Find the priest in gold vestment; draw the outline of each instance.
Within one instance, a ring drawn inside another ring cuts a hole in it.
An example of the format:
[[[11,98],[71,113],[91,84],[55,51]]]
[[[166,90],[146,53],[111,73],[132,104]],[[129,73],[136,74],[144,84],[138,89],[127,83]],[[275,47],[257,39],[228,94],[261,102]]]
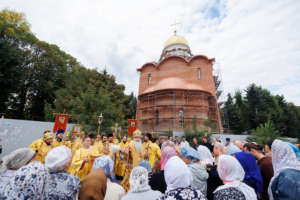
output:
[[[52,148],[53,137],[53,133],[48,131],[43,133],[43,138],[37,140],[32,143],[29,147],[30,148],[36,151],[37,151],[36,155],[34,159],[35,161],[39,161],[43,163],[45,163],[45,158],[47,154],[53,147]]]
[[[100,152],[97,151],[97,149],[92,147],[91,144],[91,138],[87,136],[87,137],[84,138],[82,144],[82,148],[78,149],[73,157],[71,166],[70,171],[71,174],[75,176],[76,176],[82,180],[84,177],[88,175],[92,167],[94,159],[99,156],[100,156]]]
[[[155,162],[160,159],[161,153],[161,151],[159,147],[151,141],[152,137],[153,136],[149,133],[146,133],[145,137],[144,135],[143,151],[144,149],[145,158],[147,158],[151,166],[151,168],[153,167]]]
[[[118,177],[123,177],[125,172],[125,169],[126,165],[125,165],[123,160],[124,158],[124,153],[122,152],[117,152],[116,155],[115,165],[114,167],[115,175]],[[120,149],[124,149],[128,147],[129,146],[129,142],[127,140],[127,136],[124,136],[121,142],[119,143]]]
[[[123,181],[121,183],[122,187],[128,192],[130,187],[129,182],[130,172],[131,174],[132,169],[138,165],[143,159],[143,149],[141,139],[142,136],[141,131],[137,130],[133,133],[133,139],[129,145],[124,150],[123,148],[121,152],[124,153],[124,158],[123,158],[125,166],[126,166],[125,169]]]

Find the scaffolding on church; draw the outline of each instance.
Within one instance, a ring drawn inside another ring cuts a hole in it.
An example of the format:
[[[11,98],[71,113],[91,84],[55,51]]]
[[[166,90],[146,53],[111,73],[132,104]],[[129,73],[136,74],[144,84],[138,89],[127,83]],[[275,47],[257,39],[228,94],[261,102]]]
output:
[[[170,131],[184,131],[184,127],[192,130],[193,120],[196,120],[197,124],[197,128],[203,128],[203,123],[206,119],[210,118],[217,123],[219,115],[216,113],[218,112],[216,99],[210,94],[206,92],[200,91],[172,90],[167,90],[163,91],[158,91],[150,94],[146,94],[139,97],[139,104],[138,111],[140,120],[139,125],[142,130],[149,132],[159,133],[161,135],[167,134]]]

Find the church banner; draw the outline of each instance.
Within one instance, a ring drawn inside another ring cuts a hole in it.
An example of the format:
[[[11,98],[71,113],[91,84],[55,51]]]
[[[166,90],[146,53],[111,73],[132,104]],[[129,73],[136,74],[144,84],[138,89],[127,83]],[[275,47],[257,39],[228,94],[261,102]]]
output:
[[[134,131],[137,129],[137,120],[131,119],[129,121],[128,130],[128,134],[132,136]]]
[[[53,130],[54,134],[55,133],[59,130],[64,130],[64,132],[66,131],[67,123],[68,123],[68,119],[69,115],[67,114],[58,114],[57,113],[55,122]]]

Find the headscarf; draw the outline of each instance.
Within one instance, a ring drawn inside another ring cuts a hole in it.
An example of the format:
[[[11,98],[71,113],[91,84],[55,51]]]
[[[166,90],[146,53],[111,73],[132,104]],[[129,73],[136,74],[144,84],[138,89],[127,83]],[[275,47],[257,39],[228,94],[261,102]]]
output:
[[[105,173],[102,169],[93,169],[82,181],[82,182],[78,198],[80,200],[90,199],[97,200],[104,200],[105,195],[106,193],[107,183],[107,179]]]
[[[163,151],[164,148],[169,146],[170,147],[175,147],[175,143],[171,141],[168,140],[166,141],[162,144],[161,148]]]
[[[280,140],[276,139],[272,144],[271,151],[272,149],[272,163],[274,171],[274,175],[270,182],[268,190],[268,192],[270,200],[273,200],[273,194],[271,188],[273,182],[282,171],[286,169],[294,169],[300,171],[300,163],[297,159],[296,154],[288,144],[289,143],[284,142]]]
[[[131,172],[129,181],[130,185],[130,189],[129,192],[134,193],[146,192],[147,191],[151,189],[148,183],[148,174],[147,170],[144,167],[138,166],[134,168],[133,169]]]
[[[197,149],[198,152],[200,157],[201,157],[201,162],[204,164],[209,164],[213,165],[214,159],[210,151],[207,147],[203,145],[199,145]]]
[[[64,166],[72,160],[72,150],[65,146],[59,146],[50,150],[47,155],[45,159],[45,164],[46,168],[48,168],[50,172],[55,172],[63,170],[64,169],[59,169],[67,166]]]
[[[235,145],[231,143],[229,143],[231,144],[227,147],[226,152],[227,155],[231,155],[237,153],[237,152],[241,152],[241,150]]]
[[[300,161],[300,151],[294,144],[288,143],[288,144],[296,154],[298,160]]]
[[[226,182],[227,181],[231,182],[232,181],[243,181],[245,174],[245,173],[241,165],[236,158],[226,155],[221,155],[220,157],[219,155],[218,166],[217,170],[219,175],[220,179]]]
[[[245,172],[244,182],[250,183],[258,193],[262,194],[263,190],[263,182],[261,174],[255,158],[252,154],[245,152],[239,152],[234,154],[236,158],[242,166]]]
[[[165,165],[170,158],[174,156],[177,156],[176,150],[173,147],[167,146],[164,148],[163,149],[161,155],[161,170],[164,170]]]
[[[166,191],[168,192],[175,189],[180,188],[185,188],[191,185],[192,179],[192,175],[187,165],[177,156],[172,156],[167,162],[165,166],[164,173],[165,180],[167,185],[167,189]]]
[[[257,198],[255,191],[251,187],[240,181],[243,181],[245,174],[245,173],[241,165],[238,161],[237,159],[232,156],[226,155],[220,155],[218,161],[218,165],[217,169],[219,176],[224,183],[225,185],[218,187],[215,191],[215,192],[222,189],[233,187],[238,189],[243,193],[246,198],[246,200],[256,200]]]
[[[107,177],[110,178],[111,181],[115,181],[115,177],[113,173],[112,174],[114,167],[114,162],[111,158],[111,157],[107,155],[102,155],[104,156],[99,157],[94,160],[93,167],[91,168],[96,169],[101,169],[105,171]]]
[[[151,173],[152,171],[151,166],[149,162],[150,161],[144,160],[143,160],[137,165],[143,167],[148,171],[146,172]]]
[[[3,157],[2,161],[3,161],[2,165],[0,169],[0,174],[5,172],[5,171],[9,169],[14,170],[18,169],[25,165],[34,157],[36,152],[33,150],[29,148],[20,148]]]
[[[199,160],[201,160],[201,158],[198,152],[193,148],[188,146],[185,146],[181,148],[180,155],[185,158],[190,159],[192,159],[192,161],[196,159]]]
[[[49,180],[49,174],[47,170],[42,163],[38,162],[31,162],[31,163],[21,168],[16,172],[15,177],[11,179],[9,183],[5,189],[4,194],[8,199],[34,199],[45,200],[49,198],[47,198],[47,194],[45,191],[46,186]]]

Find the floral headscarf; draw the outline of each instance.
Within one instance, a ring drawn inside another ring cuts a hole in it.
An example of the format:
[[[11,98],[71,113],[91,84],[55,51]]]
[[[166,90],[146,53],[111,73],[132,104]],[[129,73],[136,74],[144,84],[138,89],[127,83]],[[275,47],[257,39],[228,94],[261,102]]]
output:
[[[130,188],[129,192],[134,193],[144,192],[150,190],[150,187],[148,183],[148,174],[147,170],[144,167],[138,166],[134,168],[133,169],[130,175],[130,177],[129,184],[130,182]]]
[[[42,200],[47,199],[47,195],[45,191],[46,186],[49,180],[49,174],[47,170],[42,163],[38,162],[31,162],[31,163],[21,168],[16,172],[15,177],[11,179],[4,192],[4,196],[8,199],[31,199]]]

